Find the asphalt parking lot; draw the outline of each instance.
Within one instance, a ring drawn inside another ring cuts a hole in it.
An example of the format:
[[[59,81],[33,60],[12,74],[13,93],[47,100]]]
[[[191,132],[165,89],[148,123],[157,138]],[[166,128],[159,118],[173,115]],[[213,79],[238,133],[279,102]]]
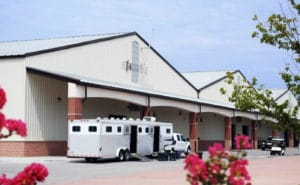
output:
[[[18,172],[22,170],[25,166],[33,162],[38,162],[43,164],[49,169],[49,175],[44,184],[52,185],[55,184],[75,184],[75,182],[81,182],[88,181],[92,179],[113,179],[111,178],[125,179],[131,176],[137,176],[137,174],[144,174],[144,178],[149,177],[149,174],[153,173],[164,174],[164,176],[171,176],[177,173],[182,181],[176,181],[171,184],[185,184],[185,172],[181,169],[183,169],[184,158],[176,161],[159,161],[155,160],[148,162],[133,161],[125,162],[119,162],[112,160],[99,161],[94,163],[87,163],[82,159],[69,159],[65,157],[32,157],[18,158],[0,157],[0,174],[5,173],[10,177],[14,176]],[[262,159],[281,159],[287,157],[270,156],[269,151],[249,150],[248,153],[248,158],[250,161],[254,161]],[[295,156],[300,155],[300,151],[297,149],[287,149],[286,156]],[[206,151],[203,157],[207,156]],[[155,184],[162,184],[158,182]]]

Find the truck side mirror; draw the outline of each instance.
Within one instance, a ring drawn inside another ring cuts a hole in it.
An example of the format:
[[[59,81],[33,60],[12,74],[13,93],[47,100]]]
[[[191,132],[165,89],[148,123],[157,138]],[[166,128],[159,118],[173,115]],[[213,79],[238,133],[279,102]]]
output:
[[[173,140],[172,144],[174,144],[172,145],[176,144],[176,140]]]
[[[187,143],[189,140],[189,138],[186,138]]]

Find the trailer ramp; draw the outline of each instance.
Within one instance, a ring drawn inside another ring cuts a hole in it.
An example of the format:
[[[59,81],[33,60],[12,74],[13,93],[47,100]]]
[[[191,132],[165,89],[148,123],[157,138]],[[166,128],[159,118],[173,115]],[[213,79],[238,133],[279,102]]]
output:
[[[146,162],[151,161],[153,160],[149,158],[138,154],[136,153],[131,153],[131,157],[134,158],[138,159],[143,162]]]

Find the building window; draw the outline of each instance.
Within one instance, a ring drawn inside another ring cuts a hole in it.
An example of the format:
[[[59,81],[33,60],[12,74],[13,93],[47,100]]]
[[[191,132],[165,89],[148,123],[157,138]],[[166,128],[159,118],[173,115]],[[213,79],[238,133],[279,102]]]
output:
[[[106,131],[107,133],[111,133],[112,131],[112,126],[106,126]]]
[[[89,126],[89,132],[97,132],[97,127],[95,126]]]
[[[149,127],[146,127],[145,129],[145,133],[149,133]]]
[[[80,126],[73,126],[72,129],[73,132],[80,132],[81,128]]]
[[[142,127],[139,127],[138,130],[139,133],[142,133]]]
[[[132,44],[132,62],[131,66],[132,74],[132,82],[133,82],[137,83],[139,78],[139,45],[137,41],[133,41]]]
[[[237,78],[237,85],[241,85],[241,76],[238,75]]]

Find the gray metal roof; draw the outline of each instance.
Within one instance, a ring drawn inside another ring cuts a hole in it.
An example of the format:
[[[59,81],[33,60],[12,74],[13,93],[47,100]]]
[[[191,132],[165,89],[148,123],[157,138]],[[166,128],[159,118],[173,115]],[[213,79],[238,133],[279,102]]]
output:
[[[85,84],[89,84],[107,87],[116,89],[120,89],[130,91],[146,94],[160,96],[167,97],[190,102],[206,104],[214,106],[227,108],[230,109],[235,109],[234,105],[216,102],[200,98],[195,98],[186,96],[182,96],[174,94],[172,94],[160,91],[156,91],[151,89],[147,89],[136,87],[121,84],[113,83],[96,79],[88,78],[74,74],[55,71],[40,69],[28,67],[26,68],[30,70],[35,70],[44,73],[50,74],[56,76],[62,77],[78,81],[79,82]]]
[[[272,92],[272,96],[275,100],[276,99],[288,90],[286,89],[270,89],[270,91]]]
[[[197,89],[200,89],[224,77],[225,77],[227,72],[235,72],[230,70],[229,70],[223,71],[204,71],[192,72],[188,72],[182,73],[184,77],[188,79]]]
[[[0,42],[0,56],[13,56],[24,55],[30,53],[46,50],[77,44],[95,40],[109,38],[111,37],[124,35],[129,33],[110,33],[112,34],[108,34],[86,35],[80,36],[64,37],[54,38],[42,39],[28,40],[8,41]]]

